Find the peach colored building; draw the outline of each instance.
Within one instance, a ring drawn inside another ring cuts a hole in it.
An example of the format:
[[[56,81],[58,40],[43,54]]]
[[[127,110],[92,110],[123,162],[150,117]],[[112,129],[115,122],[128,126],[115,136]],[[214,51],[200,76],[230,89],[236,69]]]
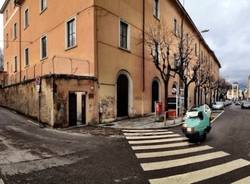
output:
[[[159,73],[153,64],[150,52],[143,40],[149,28],[162,23],[172,30],[177,40],[181,19],[184,19],[184,32],[193,36],[195,50],[193,54],[196,57],[205,57],[211,64],[211,71],[217,80],[219,76],[220,64],[214,53],[205,42],[192,20],[178,0],[68,0],[6,0],[1,10],[4,15],[4,36],[5,40],[4,53],[4,67],[8,75],[5,79],[5,86],[2,90],[5,94],[1,104],[22,112],[52,126],[69,126],[74,125],[78,122],[83,123],[92,123],[102,121],[112,121],[120,118],[145,115],[154,111],[154,101],[164,102],[164,85]],[[169,96],[172,100],[176,98],[173,88],[181,88],[179,77],[170,79],[169,88]],[[195,84],[191,84],[189,95],[189,107],[196,102]],[[27,104],[37,103],[35,110],[31,107],[27,108]],[[24,95],[23,103],[19,103],[20,95]],[[16,89],[18,93],[13,100],[13,94]],[[37,96],[32,99],[28,96]],[[174,50],[171,54],[173,58]]]

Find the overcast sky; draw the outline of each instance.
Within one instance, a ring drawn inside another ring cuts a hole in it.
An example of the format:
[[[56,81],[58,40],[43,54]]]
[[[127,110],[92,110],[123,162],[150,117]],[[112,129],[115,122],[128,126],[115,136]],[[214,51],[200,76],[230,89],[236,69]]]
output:
[[[246,83],[247,79],[250,74],[250,26],[249,22],[250,12],[250,0],[205,0],[185,0],[185,7],[193,20],[197,26],[199,30],[210,29],[210,32],[203,34],[205,38],[212,50],[214,50],[216,54],[222,65],[221,74],[224,78],[225,77],[232,82],[237,81],[241,83]],[[2,14],[0,17],[0,46],[3,47],[3,33]],[[1,7],[4,1],[5,0],[0,0]]]
[[[250,75],[250,26],[249,22],[250,12],[250,0],[209,0],[205,1],[197,0],[185,0],[185,7],[199,29],[199,30],[210,29],[210,32],[203,34],[205,38],[212,50],[214,50],[222,65],[221,75],[225,77],[232,82],[238,81],[242,84],[246,84],[248,76]]]

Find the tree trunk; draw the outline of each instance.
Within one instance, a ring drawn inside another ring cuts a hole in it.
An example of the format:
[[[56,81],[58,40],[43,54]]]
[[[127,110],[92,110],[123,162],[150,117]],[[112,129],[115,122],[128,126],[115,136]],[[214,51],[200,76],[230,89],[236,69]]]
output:
[[[188,85],[185,84],[184,89],[184,111],[186,112],[188,108]]]
[[[168,88],[169,80],[165,80],[167,81],[164,81],[165,93],[165,105],[164,103],[165,107],[165,111],[168,111]]]
[[[200,104],[200,86],[198,86],[198,107]]]
[[[207,88],[205,86],[205,104],[207,104]]]
[[[197,104],[197,86],[195,86],[194,97],[194,103],[196,107]]]

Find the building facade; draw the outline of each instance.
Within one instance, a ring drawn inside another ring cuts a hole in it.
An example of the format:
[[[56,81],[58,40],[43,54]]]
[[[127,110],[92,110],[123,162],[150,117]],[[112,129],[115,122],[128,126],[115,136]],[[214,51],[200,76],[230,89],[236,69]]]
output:
[[[246,98],[249,99],[250,99],[250,75],[248,78],[247,88],[246,92],[247,90]]]
[[[232,87],[227,93],[227,98],[231,100],[238,101],[238,100],[242,100],[242,90],[240,90],[240,87],[238,82],[234,82],[233,84],[232,82]]]
[[[163,24],[170,29],[175,37],[174,42],[178,40],[182,21],[185,34],[192,35],[193,41],[193,58],[201,58],[205,62],[209,63],[209,72],[213,73],[215,80],[219,78],[220,63],[214,53],[205,42],[192,20],[178,0],[140,0],[136,1],[128,0],[74,0],[70,1],[62,0],[40,0],[36,1],[30,0],[6,0],[1,10],[4,15],[4,31],[5,43],[4,50],[5,82],[5,86],[2,90],[1,104],[36,118],[53,126],[68,126],[80,123],[108,122],[125,117],[139,116],[154,112],[156,100],[163,102],[176,98],[175,88],[180,91],[182,85],[178,76],[172,77],[166,90],[159,72],[154,65],[150,52],[145,43],[145,39],[151,27]],[[190,107],[197,102],[197,90],[194,83],[189,88],[188,102]],[[205,92],[199,96],[201,104],[211,100],[215,92]],[[177,47],[169,53],[173,59]],[[168,92],[169,99],[164,99],[164,92]]]

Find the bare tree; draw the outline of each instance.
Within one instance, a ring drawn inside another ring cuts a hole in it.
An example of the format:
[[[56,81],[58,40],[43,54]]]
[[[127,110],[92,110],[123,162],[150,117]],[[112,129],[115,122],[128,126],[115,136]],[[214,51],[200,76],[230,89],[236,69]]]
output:
[[[217,81],[217,100],[222,99],[224,99],[229,89],[230,90],[232,87],[232,85],[228,82],[225,80],[227,79],[221,78]]]
[[[205,88],[208,82],[211,78],[210,73],[210,68],[209,64],[206,60],[205,61],[203,57],[199,56],[196,65],[197,63],[197,67],[198,69],[197,73],[194,83],[195,81],[195,86],[196,90],[198,93],[198,105],[201,105],[200,96],[201,98],[201,92],[200,94],[201,89]]]
[[[172,41],[173,35],[169,29],[164,25],[160,24],[150,28],[148,33],[146,37],[146,44],[150,50],[150,53],[153,60],[152,60],[156,68],[160,73],[161,77],[164,82],[165,92],[165,110],[169,109],[168,108],[167,106],[168,92],[168,86],[170,77],[174,75],[172,74],[171,74],[173,70],[172,66],[173,64],[170,60],[170,49],[172,45]]]
[[[183,21],[182,19],[181,31],[181,35],[179,40],[178,38],[178,47],[177,52],[175,55],[175,67],[174,71],[180,78],[183,83],[184,87],[184,110],[186,111],[188,107],[188,96],[189,88],[190,84],[191,84],[197,80],[198,76],[198,71],[201,65],[199,61],[193,57],[193,38],[188,34],[184,35],[183,26]]]

